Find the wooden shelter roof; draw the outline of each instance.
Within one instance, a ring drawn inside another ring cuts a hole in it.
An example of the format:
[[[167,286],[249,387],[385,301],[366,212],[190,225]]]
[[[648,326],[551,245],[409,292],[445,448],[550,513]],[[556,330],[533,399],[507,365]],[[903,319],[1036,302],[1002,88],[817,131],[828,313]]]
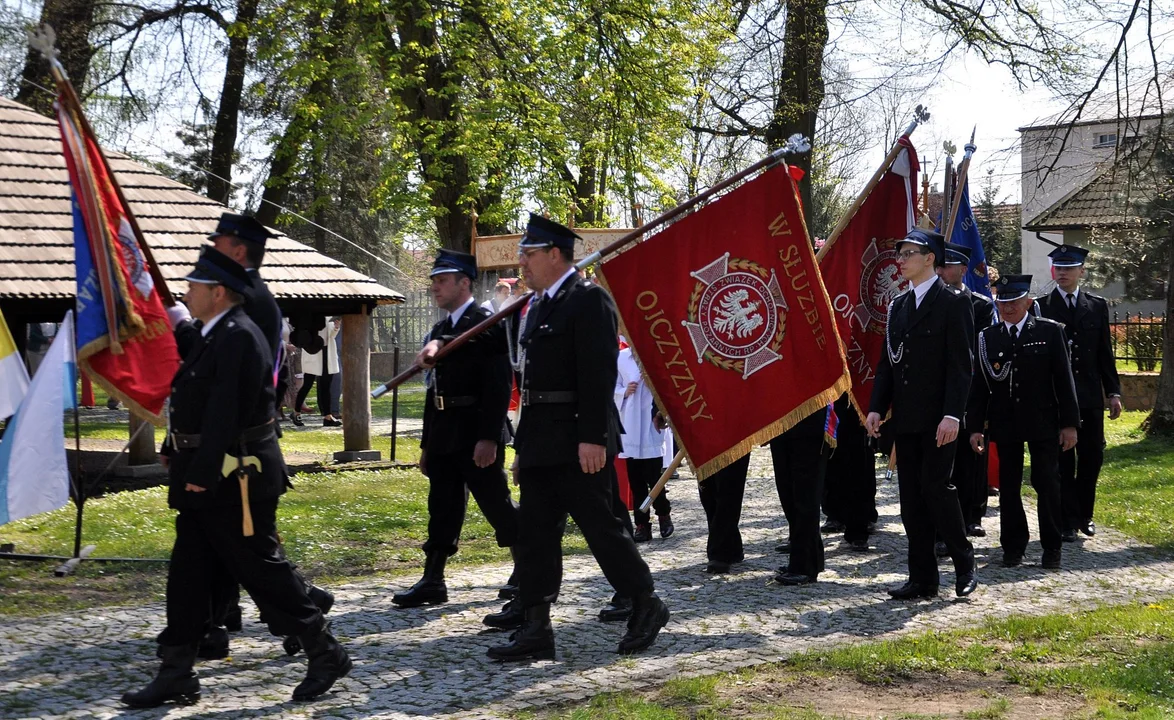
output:
[[[12,100],[0,98],[0,302],[17,302],[26,307],[42,302],[71,305],[75,295],[72,218],[69,182],[57,123]],[[179,296],[187,287],[182,279],[195,263],[200,248],[226,208],[120,153],[107,152],[107,157],[170,289]],[[355,312],[359,307],[402,302],[403,295],[281,233],[269,240],[262,274],[279,304],[286,310],[319,310],[324,313]]]

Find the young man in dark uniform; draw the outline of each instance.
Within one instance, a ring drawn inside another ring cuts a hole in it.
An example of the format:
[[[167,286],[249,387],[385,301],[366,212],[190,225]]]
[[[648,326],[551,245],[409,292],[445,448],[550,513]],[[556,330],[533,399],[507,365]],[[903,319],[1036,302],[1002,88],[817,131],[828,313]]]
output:
[[[132,707],[154,707],[169,701],[192,702],[200,697],[200,685],[193,667],[199,643],[212,619],[212,573],[224,566],[264,610],[271,627],[279,634],[298,637],[309,658],[308,674],[292,695],[295,700],[310,700],[324,693],[351,669],[351,660],[329,631],[324,616],[307,595],[305,585],[281,552],[275,522],[277,502],[289,482],[273,427],[272,359],[263,334],[241,309],[250,281],[242,266],[212,248],[206,248],[191,275],[185,303],[202,324],[173,381],[170,405],[169,506],[179,511],[167,585],[167,628],[160,637],[162,666],[156,678],[141,691],[126,693],[121,700]]]
[[[935,267],[945,259],[943,236],[931,231],[914,229],[896,247],[900,274],[914,286],[889,305],[885,347],[882,351],[865,426],[871,436],[879,438],[882,419],[891,410],[897,460],[901,514],[908,538],[909,581],[889,594],[897,600],[937,596],[939,584],[938,565],[934,550],[935,532],[946,544],[956,570],[956,594],[961,597],[971,594],[978,584],[972,544],[968,541],[957,493],[950,479],[959,427],[965,412],[972,374],[973,311],[969,300],[937,278]]]
[[[393,602],[402,608],[447,602],[448,596],[443,574],[447,558],[456,553],[467,502],[466,487],[494,530],[499,547],[514,548],[518,534],[516,505],[511,498],[504,469],[505,446],[509,439],[507,416],[511,387],[508,351],[504,329],[498,324],[473,338],[433,366],[426,399],[421,448],[420,470],[429,478],[429,512],[428,537],[423,546],[426,558],[423,578],[407,591],[394,595]],[[432,339],[421,354],[432,352],[490,316],[491,312],[475,302],[471,288],[478,275],[474,255],[441,249],[430,274],[433,300],[448,316],[433,327],[429,335]]]
[[[1057,286],[1047,295],[1037,299],[1042,316],[1062,324],[1069,342],[1070,358],[1080,410],[1081,424],[1078,433],[1078,447],[1060,454],[1059,471],[1062,502],[1063,540],[1075,542],[1077,530],[1091,537],[1096,533],[1093,518],[1097,482],[1104,457],[1104,404],[1107,395],[1112,420],[1118,419],[1122,411],[1120,382],[1116,368],[1111,343],[1108,308],[1105,299],[1081,289],[1079,284],[1084,275],[1084,265],[1089,250],[1070,245],[1064,245],[1050,252]]]
[[[612,511],[613,460],[619,448],[620,424],[613,400],[617,374],[618,343],[617,316],[613,300],[601,287],[582,281],[572,264],[576,234],[562,225],[533,214],[521,241],[519,259],[526,282],[540,297],[529,310],[519,339],[523,353],[520,389],[522,404],[515,442],[518,483],[521,489],[518,576],[524,622],[509,644],[489,649],[491,659],[512,660],[553,657],[555,648],[549,606],[557,599],[562,575],[561,534],[566,513],[575,520],[613,589],[621,596],[633,600],[633,611],[617,652],[633,653],[650,645],[669,618],[669,610],[655,594],[651,573],[620,519]]]
[[[982,518],[986,515],[988,494],[988,477],[986,460],[974,452],[969,443],[968,439],[972,432],[982,432],[984,428],[969,428],[967,418],[963,418],[952,475],[952,480],[957,489],[968,536],[985,537],[985,531],[982,526]],[[970,248],[952,243],[947,243],[945,265],[937,271],[946,284],[957,290],[970,301],[974,314],[975,336],[972,347],[977,347],[977,334],[995,323],[994,301],[984,295],[972,292],[963,282],[963,278],[968,269],[971,252]]]
[[[1036,489],[1043,568],[1058,569],[1061,564],[1061,505],[1058,466],[1060,450],[1069,451],[1076,445],[1080,418],[1076,393],[1067,356],[1067,341],[1061,324],[1027,313],[1034,300],[1029,295],[1031,275],[1003,276],[998,282],[999,324],[982,330],[977,356],[982,376],[976,379],[967,414],[973,425],[969,441],[976,453],[984,452],[983,435],[975,429],[987,424],[990,439],[998,445],[999,464],[1001,541],[1004,566],[1013,567],[1022,563],[1028,540],[1028,528],[1020,494],[1023,470],[1023,445],[1026,441],[1031,457],[1031,484]]]

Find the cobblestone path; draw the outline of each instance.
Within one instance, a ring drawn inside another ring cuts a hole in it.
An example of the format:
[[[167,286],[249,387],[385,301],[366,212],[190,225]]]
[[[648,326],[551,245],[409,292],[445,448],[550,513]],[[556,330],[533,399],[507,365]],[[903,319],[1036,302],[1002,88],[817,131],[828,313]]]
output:
[[[485,649],[506,639],[502,634],[482,631],[481,616],[498,608],[495,592],[509,568],[491,565],[450,572],[448,606],[399,611],[390,602],[391,593],[416,577],[378,578],[334,589],[339,599],[330,617],[357,665],[330,695],[312,704],[294,704],[288,698],[305,671],[305,657],[287,658],[247,605],[245,632],[232,638],[233,657],[198,665],[205,697],[195,707],[132,711],[119,707],[120,693],[143,686],[156,670],[153,639],[164,622],[162,605],[102,609],[37,619],[0,621],[0,718],[144,717],[251,718],[255,717],[428,718],[492,718],[535,706],[590,697],[600,692],[654,685],[676,676],[713,673],[771,661],[802,651],[932,629],[953,628],[1011,614],[1069,612],[1105,604],[1150,601],[1174,595],[1174,560],[1104,527],[1095,538],[1065,547],[1063,571],[1042,571],[1038,540],[1032,539],[1026,566],[1004,570],[997,544],[997,501],[985,523],[989,537],[977,539],[981,586],[972,599],[955,601],[952,569],[943,567],[943,592],[938,599],[905,604],[889,601],[884,591],[904,580],[904,542],[896,503],[895,482],[882,483],[878,496],[881,526],[867,555],[850,551],[837,536],[826,537],[828,569],[816,585],[785,589],[770,582],[775,568],[784,559],[772,547],[786,534],[765,451],[755,452],[742,522],[748,559],[732,575],[712,577],[704,572],[705,523],[691,478],[670,483],[677,534],[641,546],[673,617],[655,645],[643,654],[625,659],[613,652],[623,627],[594,619],[611,592],[590,555],[567,557],[562,594],[553,614],[559,653],[555,661],[506,666],[486,660]]]

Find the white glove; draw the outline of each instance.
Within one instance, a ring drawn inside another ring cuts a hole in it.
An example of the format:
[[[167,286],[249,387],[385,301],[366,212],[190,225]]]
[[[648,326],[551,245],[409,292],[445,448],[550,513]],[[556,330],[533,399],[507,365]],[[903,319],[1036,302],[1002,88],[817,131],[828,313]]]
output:
[[[191,320],[191,315],[187,307],[182,303],[177,302],[176,304],[166,309],[167,314],[173,330],[177,328],[179,324],[186,320]]]

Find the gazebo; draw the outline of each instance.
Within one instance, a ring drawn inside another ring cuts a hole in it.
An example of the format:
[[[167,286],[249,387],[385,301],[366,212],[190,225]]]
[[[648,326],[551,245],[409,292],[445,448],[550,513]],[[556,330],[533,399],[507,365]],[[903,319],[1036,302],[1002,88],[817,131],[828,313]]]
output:
[[[70,187],[57,123],[18,103],[0,97],[0,308],[21,344],[27,322],[58,322],[76,303]],[[335,454],[337,460],[378,459],[378,453],[370,450],[370,316],[375,306],[403,302],[404,296],[282,234],[268,242],[265,263],[261,271],[285,316],[312,314],[342,317],[342,372],[344,452]],[[226,208],[120,153],[106,154],[171,292],[180,296],[187,286],[181,279],[196,261],[198,251]]]

